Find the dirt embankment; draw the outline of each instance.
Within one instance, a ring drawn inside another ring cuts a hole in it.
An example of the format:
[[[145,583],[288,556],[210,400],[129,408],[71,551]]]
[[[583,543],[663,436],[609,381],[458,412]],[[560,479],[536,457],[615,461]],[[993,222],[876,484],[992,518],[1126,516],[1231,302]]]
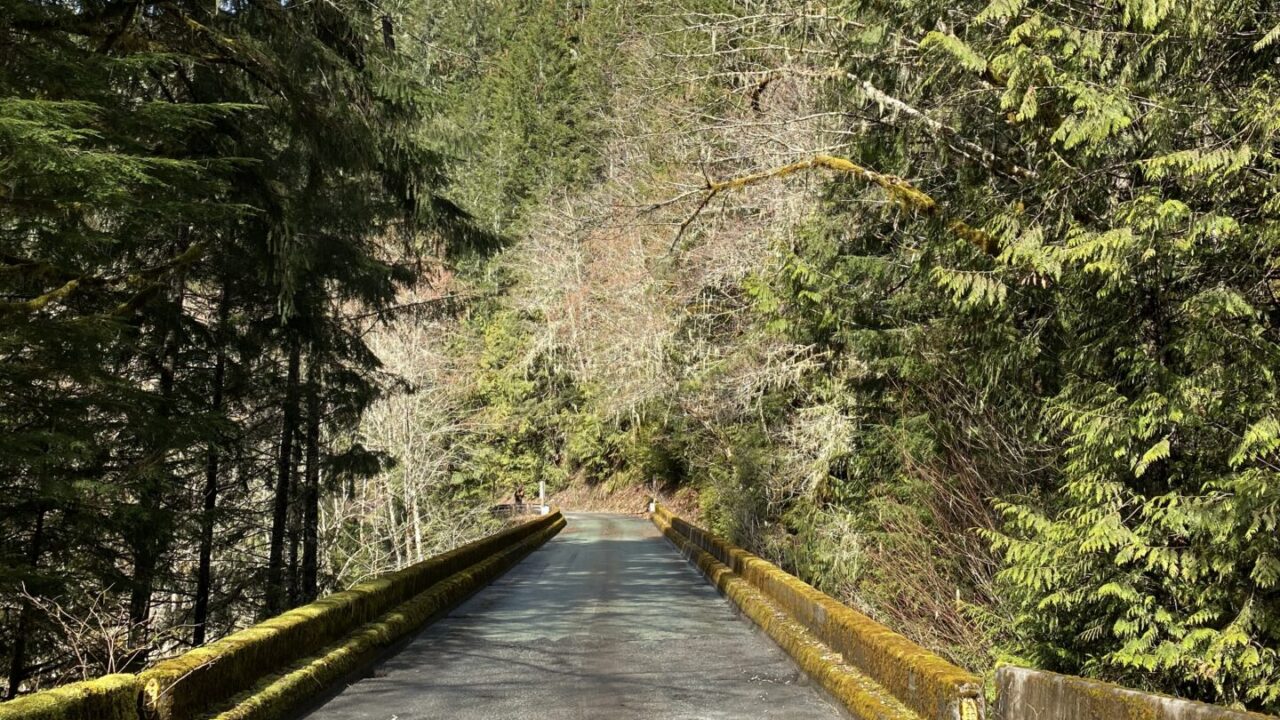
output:
[[[638,485],[610,489],[604,484],[589,485],[584,483],[579,483],[548,497],[548,503],[567,511],[606,512],[641,515],[647,513],[648,501],[655,495],[650,487]],[[659,502],[685,517],[696,518],[700,517],[697,493],[691,489],[685,488],[673,493],[658,491],[656,495]]]

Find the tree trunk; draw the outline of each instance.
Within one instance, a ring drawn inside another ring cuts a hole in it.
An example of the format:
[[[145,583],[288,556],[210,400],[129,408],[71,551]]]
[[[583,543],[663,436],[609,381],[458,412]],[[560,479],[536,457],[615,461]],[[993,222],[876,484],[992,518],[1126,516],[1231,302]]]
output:
[[[306,441],[306,470],[303,493],[303,517],[302,602],[309,602],[315,599],[317,594],[318,558],[318,507],[320,470],[319,466],[320,456],[319,448],[321,424],[321,408],[318,363],[313,361],[308,368],[308,393]]]
[[[287,589],[288,607],[295,607],[300,604],[301,591],[300,586],[300,555],[302,499],[304,493],[302,472],[303,448],[301,427],[294,439],[288,532],[288,558]]]
[[[411,420],[412,413],[407,405],[403,413],[404,425],[404,449],[403,470],[401,476],[413,534],[413,562],[420,562],[424,559],[423,544],[423,532],[419,502],[419,490],[415,449],[413,444],[414,434]]]
[[[14,641],[12,649],[8,685],[4,699],[10,700],[16,697],[25,673],[27,637],[30,632],[32,607],[30,602],[23,598],[15,632]],[[29,548],[28,559],[31,570],[36,571],[42,550],[44,528],[45,510],[41,508],[37,513]]]
[[[144,648],[149,636],[148,622],[157,566],[165,539],[166,530],[160,516],[167,477],[165,466],[172,442],[166,437],[148,460],[160,466],[154,470],[143,468],[144,475],[139,497],[140,523],[132,529],[133,572],[129,608],[129,634],[131,659],[127,665],[132,668],[145,663],[148,654]],[[185,301],[185,281],[179,279],[176,294],[176,311],[169,321],[161,351],[159,375],[160,397],[159,414],[163,419],[172,418],[177,365],[181,342],[181,323]]]
[[[283,612],[286,598],[284,556],[286,533],[288,529],[293,452],[293,440],[298,424],[300,340],[293,336],[290,341],[282,427],[281,432],[269,553],[266,595],[266,613],[272,616]]]
[[[193,645],[200,646],[206,642],[209,600],[211,589],[211,564],[216,505],[218,491],[220,458],[216,443],[211,442],[207,450],[205,481],[200,529],[199,559],[192,640]],[[229,293],[224,285],[219,304],[218,327],[214,335],[217,346],[212,392],[211,410],[216,415],[222,411],[226,364],[225,343],[225,331],[229,313]]]

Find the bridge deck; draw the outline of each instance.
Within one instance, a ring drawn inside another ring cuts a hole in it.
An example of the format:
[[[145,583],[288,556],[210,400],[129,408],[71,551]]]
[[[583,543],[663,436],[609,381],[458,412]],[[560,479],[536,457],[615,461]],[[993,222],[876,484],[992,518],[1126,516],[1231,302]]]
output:
[[[534,718],[789,718],[810,720],[845,717],[807,681],[788,657],[749,622],[736,616],[730,605],[644,520],[625,516],[569,513],[567,526],[555,539],[371,670],[371,676],[352,684],[306,716],[310,720],[408,720],[412,718],[503,719]]]

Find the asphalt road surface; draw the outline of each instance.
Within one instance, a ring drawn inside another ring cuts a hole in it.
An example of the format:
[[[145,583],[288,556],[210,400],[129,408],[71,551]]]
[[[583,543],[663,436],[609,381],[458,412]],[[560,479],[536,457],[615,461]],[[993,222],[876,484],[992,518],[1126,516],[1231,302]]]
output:
[[[847,717],[813,686],[782,650],[733,608],[689,565],[646,519],[614,515],[567,513],[568,525],[559,535],[438,622],[429,626],[399,650],[305,716],[309,720],[411,720],[433,718],[500,720],[534,718],[608,719],[777,718],[816,720]]]

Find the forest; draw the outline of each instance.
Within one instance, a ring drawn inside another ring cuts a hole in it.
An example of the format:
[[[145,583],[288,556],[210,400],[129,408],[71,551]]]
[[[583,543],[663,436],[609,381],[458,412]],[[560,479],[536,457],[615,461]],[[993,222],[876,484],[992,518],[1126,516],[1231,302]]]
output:
[[[655,493],[715,530],[958,664],[980,673],[1006,661],[1237,707],[1280,714],[1280,5],[1268,0],[338,0],[0,0],[0,676],[9,697],[115,671],[131,671],[492,530],[488,506],[542,483],[564,504],[635,505]]]

